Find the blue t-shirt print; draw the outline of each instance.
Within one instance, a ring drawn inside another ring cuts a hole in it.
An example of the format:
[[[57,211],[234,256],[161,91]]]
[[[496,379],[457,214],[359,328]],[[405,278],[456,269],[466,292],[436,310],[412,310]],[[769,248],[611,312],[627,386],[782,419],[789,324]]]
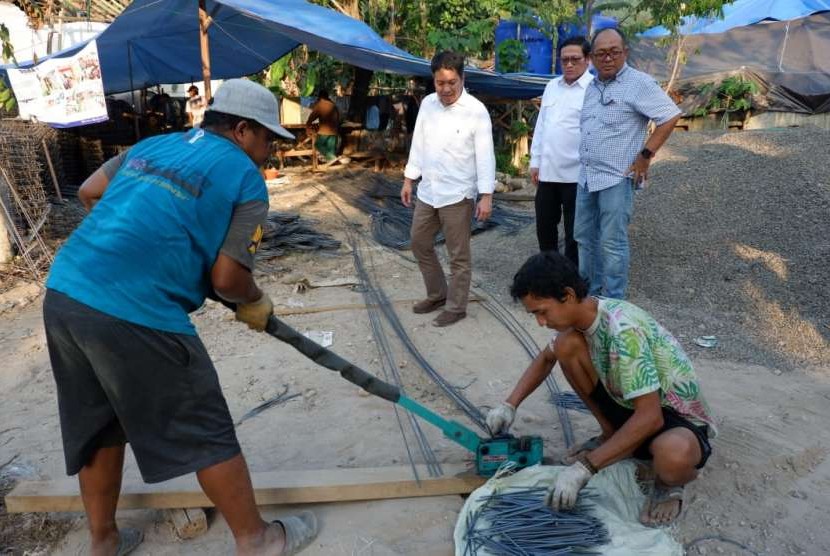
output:
[[[265,184],[256,166],[240,148],[224,137],[200,129],[150,138],[131,148],[122,166],[114,176],[101,200],[58,252],[46,286],[104,313],[137,324],[173,333],[196,334],[187,314],[201,306],[210,290],[209,273],[226,236],[235,206],[252,201],[268,202]]]

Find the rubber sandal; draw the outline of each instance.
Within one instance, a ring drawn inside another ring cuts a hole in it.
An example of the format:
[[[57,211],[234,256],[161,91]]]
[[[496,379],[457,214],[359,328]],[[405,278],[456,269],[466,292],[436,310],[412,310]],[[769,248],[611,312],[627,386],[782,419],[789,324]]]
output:
[[[684,486],[670,486],[663,484],[657,479],[652,486],[651,492],[646,501],[640,517],[640,521],[644,526],[652,528],[660,528],[672,525],[680,515],[682,511],[683,503]],[[649,518],[654,506],[674,500],[679,501],[677,514],[671,520],[661,523],[646,523],[642,521],[645,516]]]
[[[319,532],[318,522],[313,512],[309,511],[303,511],[299,515],[286,517],[274,521],[282,526],[285,534],[285,547],[283,551],[283,556],[290,556],[298,553],[312,542]]]
[[[141,544],[143,540],[143,532],[140,530],[132,528],[119,529],[119,541],[116,553],[116,556],[125,556],[129,554]]]

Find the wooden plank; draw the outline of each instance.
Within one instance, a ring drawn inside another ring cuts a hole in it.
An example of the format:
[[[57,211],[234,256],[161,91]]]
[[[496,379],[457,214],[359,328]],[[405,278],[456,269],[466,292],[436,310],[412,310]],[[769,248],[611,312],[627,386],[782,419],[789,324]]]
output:
[[[278,471],[251,473],[258,506],[353,501],[468,494],[483,484],[486,479],[468,471],[467,466],[459,464],[443,464],[443,477],[430,478],[425,465],[417,466],[420,479],[420,484],[414,479],[411,467],[407,466],[293,471]],[[151,485],[141,483],[123,484],[118,509],[156,508],[162,509],[212,507],[213,505],[198,485],[194,474],[165,482]],[[84,511],[76,478],[63,478],[50,481],[22,481],[5,498],[7,513]]]
[[[182,540],[187,540],[195,538],[207,532],[208,528],[207,516],[202,508],[186,508],[182,509],[172,509],[166,510],[167,517],[177,537]]]

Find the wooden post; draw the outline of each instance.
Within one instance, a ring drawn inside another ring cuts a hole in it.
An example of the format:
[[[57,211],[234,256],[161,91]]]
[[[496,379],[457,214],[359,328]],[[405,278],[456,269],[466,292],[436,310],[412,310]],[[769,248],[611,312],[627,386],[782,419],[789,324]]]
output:
[[[312,130],[310,135],[311,139],[311,147],[312,155],[311,153],[312,161],[312,171],[317,173],[318,167],[318,161],[317,159],[318,155],[316,145],[317,133]]]
[[[61,193],[57,177],[45,139],[41,141],[44,151],[45,156],[57,197],[62,203],[64,200]]]
[[[200,40],[200,45],[204,91],[204,103],[209,102],[212,96],[211,87],[211,69],[209,45],[208,29],[211,23],[211,20],[206,11],[206,0],[199,0],[199,18]]]

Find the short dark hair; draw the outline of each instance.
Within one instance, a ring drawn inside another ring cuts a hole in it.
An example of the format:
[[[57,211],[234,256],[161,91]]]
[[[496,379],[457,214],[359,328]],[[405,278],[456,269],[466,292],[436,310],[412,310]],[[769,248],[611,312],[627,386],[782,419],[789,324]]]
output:
[[[615,27],[606,27],[596,31],[593,35],[591,42],[592,46],[596,40],[601,33],[608,31],[613,31],[622,39],[623,47],[627,47],[627,40],[625,36],[619,28]]]
[[[250,127],[255,131],[261,128],[265,128],[258,122],[248,118],[208,109],[205,113],[200,127],[205,128],[209,128],[213,131],[219,132],[232,131],[241,122],[247,122]]]
[[[548,251],[531,256],[522,266],[515,275],[509,292],[515,301],[520,300],[528,295],[532,295],[539,298],[548,298],[560,300],[565,296],[565,288],[569,287],[573,289],[578,299],[586,298],[588,291],[588,286],[586,282],[580,275],[575,265],[566,257],[556,251]]]
[[[452,51],[443,51],[438,53],[432,58],[431,65],[431,71],[433,74],[442,69],[454,70],[463,79],[465,59],[462,54]]]
[[[317,95],[318,99],[323,99],[330,100],[329,92],[325,89],[320,89]]]
[[[591,49],[591,45],[585,37],[580,35],[568,38],[560,45],[559,50],[560,55],[563,48],[567,46],[579,46],[582,50],[583,56],[588,57]]]
[[[192,85],[188,88],[187,92],[195,91],[197,94],[199,91],[198,86]]]

